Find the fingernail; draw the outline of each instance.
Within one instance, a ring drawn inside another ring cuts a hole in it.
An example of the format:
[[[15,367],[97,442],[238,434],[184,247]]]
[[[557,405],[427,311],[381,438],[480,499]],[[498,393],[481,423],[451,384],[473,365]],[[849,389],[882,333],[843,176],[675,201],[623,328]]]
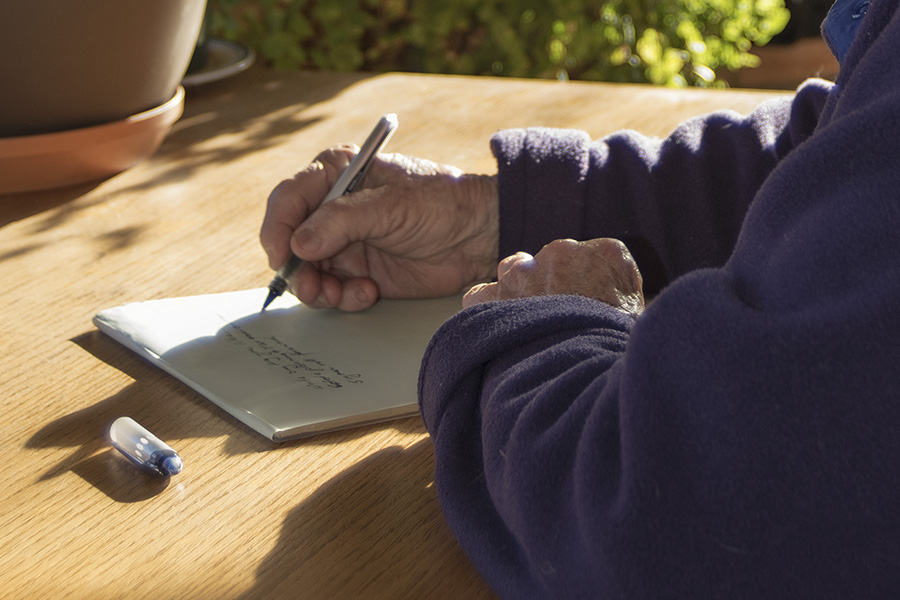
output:
[[[301,229],[294,233],[293,240],[294,245],[308,252],[315,252],[322,246],[322,240],[314,231],[307,229]]]

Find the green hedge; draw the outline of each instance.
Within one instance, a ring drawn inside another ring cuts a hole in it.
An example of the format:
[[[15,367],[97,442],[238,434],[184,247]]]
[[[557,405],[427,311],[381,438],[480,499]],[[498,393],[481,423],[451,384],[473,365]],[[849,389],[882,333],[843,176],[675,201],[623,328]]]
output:
[[[721,72],[756,65],[758,59],[748,52],[753,45],[763,45],[784,28],[790,15],[781,0],[542,0],[210,0],[210,34],[245,43],[276,68],[306,68],[345,71],[405,71],[652,83],[673,86],[721,86]]]

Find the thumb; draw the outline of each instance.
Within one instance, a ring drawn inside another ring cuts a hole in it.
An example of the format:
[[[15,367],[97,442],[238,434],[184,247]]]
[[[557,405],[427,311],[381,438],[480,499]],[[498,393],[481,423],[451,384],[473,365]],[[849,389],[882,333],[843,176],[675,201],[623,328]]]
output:
[[[322,205],[315,211],[297,228],[291,239],[291,247],[294,254],[307,261],[317,261],[326,259],[334,256],[353,243],[379,237],[387,228],[391,212],[389,207],[379,206],[377,190],[362,190]]]

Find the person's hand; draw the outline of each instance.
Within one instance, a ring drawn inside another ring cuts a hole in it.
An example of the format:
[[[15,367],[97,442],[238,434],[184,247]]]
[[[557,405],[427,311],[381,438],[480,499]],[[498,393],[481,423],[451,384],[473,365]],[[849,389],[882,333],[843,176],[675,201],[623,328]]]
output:
[[[497,267],[497,282],[476,285],[467,292],[463,299],[463,306],[468,307],[482,302],[544,295],[571,294],[594,298],[635,316],[643,312],[644,304],[641,275],[631,254],[622,242],[608,237],[580,242],[572,240],[557,240],[547,245],[533,257],[526,253],[520,252],[504,259]]]
[[[307,262],[289,282],[289,289],[303,302],[314,307],[335,307],[349,311],[361,310],[373,304],[379,297],[396,298],[436,297],[456,293],[478,281],[490,278],[496,264],[499,229],[496,179],[490,176],[466,175],[454,167],[398,155],[381,155],[375,159],[358,190],[320,206],[322,200],[358,149],[348,146],[325,151],[306,169],[279,184],[270,195],[259,238],[273,269],[279,268],[292,252]]]

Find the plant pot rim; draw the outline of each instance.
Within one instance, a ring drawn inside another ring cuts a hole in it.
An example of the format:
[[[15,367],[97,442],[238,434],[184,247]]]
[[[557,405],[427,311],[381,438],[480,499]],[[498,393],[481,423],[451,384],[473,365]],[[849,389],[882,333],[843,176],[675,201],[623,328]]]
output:
[[[185,92],[180,84],[171,98],[164,103],[121,120],[88,127],[34,135],[0,138],[0,195],[61,187],[108,177],[131,167],[154,153],[183,111]]]

